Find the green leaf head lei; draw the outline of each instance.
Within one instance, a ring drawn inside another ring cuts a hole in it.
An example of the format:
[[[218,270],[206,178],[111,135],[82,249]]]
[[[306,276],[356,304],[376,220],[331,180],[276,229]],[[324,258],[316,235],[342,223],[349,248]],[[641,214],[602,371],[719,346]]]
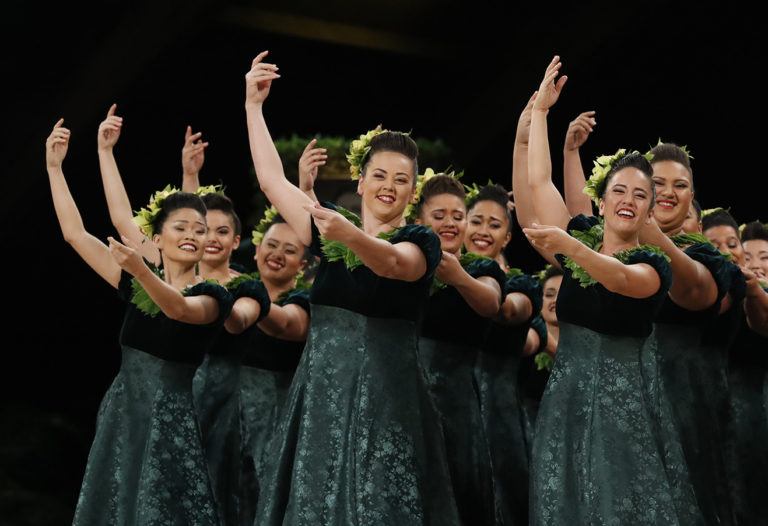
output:
[[[178,188],[174,187],[169,184],[162,190],[155,192],[150,198],[148,205],[136,212],[133,218],[134,222],[148,238],[152,238],[154,233],[154,224],[157,217],[160,213],[165,199],[171,195],[180,191]]]
[[[169,184],[165,188],[154,193],[150,198],[148,205],[134,214],[133,221],[148,238],[152,238],[154,234],[154,224],[163,207],[163,202],[171,195],[181,191],[181,190]],[[199,187],[194,193],[200,197],[213,193],[224,195],[224,189],[222,185],[209,185]]]
[[[254,229],[252,233],[252,241],[254,246],[259,246],[262,242],[267,230],[271,227],[275,219],[278,215],[278,210],[273,206],[271,206],[265,210],[263,218]]]
[[[367,159],[370,152],[372,139],[378,135],[387,131],[383,129],[379,124],[375,129],[371,130],[364,134],[360,135],[358,139],[352,141],[349,152],[346,156],[348,162],[350,166],[351,180],[359,180],[362,174],[362,169]]]
[[[436,172],[431,168],[426,168],[425,172],[417,176],[415,186],[413,197],[411,201],[406,207],[404,212],[404,216],[406,223],[410,224],[414,223],[417,218],[418,207],[421,203],[424,186],[428,181],[436,176],[443,175],[453,178],[457,180],[463,176],[463,172],[456,173],[449,169],[444,172]]]
[[[605,191],[608,176],[612,171],[617,162],[628,155],[639,154],[636,150],[627,153],[627,150],[622,148],[612,155],[604,155],[597,158],[593,163],[594,164],[590,178],[587,181],[583,193],[590,197],[597,206]],[[650,162],[653,156],[648,152],[643,156]]]

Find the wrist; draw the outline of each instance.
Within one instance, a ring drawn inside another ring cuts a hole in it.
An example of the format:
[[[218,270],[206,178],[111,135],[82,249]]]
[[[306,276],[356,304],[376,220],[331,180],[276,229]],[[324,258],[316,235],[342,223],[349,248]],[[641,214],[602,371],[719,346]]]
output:
[[[263,105],[263,101],[261,102],[250,101],[246,101],[245,106],[246,111],[261,111]]]

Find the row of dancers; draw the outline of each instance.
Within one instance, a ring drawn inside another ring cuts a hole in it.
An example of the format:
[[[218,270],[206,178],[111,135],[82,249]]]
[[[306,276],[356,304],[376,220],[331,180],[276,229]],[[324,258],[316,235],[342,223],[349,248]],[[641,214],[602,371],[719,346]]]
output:
[[[556,56],[519,117],[513,150],[512,203],[502,185],[467,188],[454,173],[419,172],[417,146],[408,134],[376,128],[352,142],[348,159],[361,201],[361,217],[332,203],[318,203],[313,187],[328,153],[311,141],[299,162],[299,186],[288,181],[266,124],[264,106],[279,70],[262,52],[247,73],[245,109],[252,157],[259,185],[273,206],[254,232],[256,273],[238,272],[230,259],[244,232],[231,201],[218,188],[199,185],[206,142],[188,127],[184,142],[182,190],[166,187],[135,215],[113,154],[123,123],[113,104],[98,131],[99,166],[111,220],[119,235],[104,243],[87,232],[62,172],[71,133],[58,121],[46,143],[46,160],[53,201],[65,240],[125,300],[121,368],[99,407],[96,430],[74,518],[74,524],[718,524],[764,524],[768,433],[768,292],[768,230],[757,221],[741,229],[727,210],[702,211],[695,201],[691,158],[686,149],[662,142],[646,154],[623,150],[597,159],[590,178],[585,177],[579,151],[597,125],[594,111],[583,113],[569,125],[564,148],[564,198],[553,184],[546,118],[568,81]],[[539,276],[509,266],[502,252],[513,234],[514,219],[548,266]],[[302,275],[315,262],[312,284]],[[538,369],[553,367],[549,378]]]

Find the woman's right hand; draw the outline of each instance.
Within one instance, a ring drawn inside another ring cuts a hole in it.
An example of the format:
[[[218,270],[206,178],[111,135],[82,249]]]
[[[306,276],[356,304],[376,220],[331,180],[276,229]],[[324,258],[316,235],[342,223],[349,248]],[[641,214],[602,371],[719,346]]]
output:
[[[99,150],[111,150],[117,142],[119,138],[123,121],[123,118],[115,115],[116,108],[116,104],[112,104],[105,119],[99,126],[97,140]]]
[[[70,136],[70,130],[63,127],[64,118],[60,118],[55,124],[51,133],[46,141],[46,165],[50,168],[60,168],[67,153]]]
[[[560,57],[556,55],[549,64],[547,68],[533,105],[533,110],[540,111],[546,111],[554,105],[558,99],[565,84],[568,78],[567,76],[562,76],[555,82],[562,64],[560,61]]]
[[[246,105],[261,105],[269,94],[272,81],[281,77],[277,72],[279,68],[273,64],[263,63],[262,61],[267,55],[269,51],[263,51],[253,59],[250,71],[245,75],[246,85]]]
[[[327,150],[323,148],[315,148],[318,139],[312,139],[305,148],[299,161],[299,186],[302,191],[307,192],[312,191],[318,174],[319,167],[326,164],[327,156]]]
[[[589,111],[580,114],[577,118],[570,122],[567,132],[565,142],[565,151],[572,151],[577,150],[585,143],[589,136],[593,131],[593,129],[596,124],[596,120],[594,119],[595,111]]]

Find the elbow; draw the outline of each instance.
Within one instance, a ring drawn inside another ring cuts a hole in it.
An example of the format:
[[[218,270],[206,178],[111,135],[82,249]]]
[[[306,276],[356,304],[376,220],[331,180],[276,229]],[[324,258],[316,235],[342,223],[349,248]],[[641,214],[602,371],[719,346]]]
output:
[[[486,318],[492,318],[496,317],[499,313],[499,306],[497,302],[496,303],[488,302],[484,302],[481,308],[478,312],[479,315]]]
[[[163,309],[164,314],[170,319],[176,321],[182,322],[186,321],[186,309],[182,305],[174,306],[167,308]]]
[[[230,316],[226,321],[224,325],[227,332],[234,335],[238,335],[244,332],[246,327],[242,319],[238,316]]]

